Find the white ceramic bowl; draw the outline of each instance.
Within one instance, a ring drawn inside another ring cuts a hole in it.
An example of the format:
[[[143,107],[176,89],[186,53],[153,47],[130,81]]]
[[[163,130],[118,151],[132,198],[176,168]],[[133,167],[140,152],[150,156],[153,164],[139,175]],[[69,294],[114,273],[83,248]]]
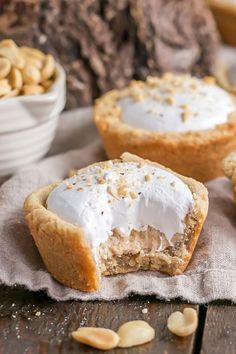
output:
[[[0,100],[0,134],[19,130],[32,127],[44,121],[54,117],[60,113],[64,107],[65,103],[65,73],[62,67],[57,64],[57,77],[51,89],[47,93],[39,95],[22,96],[18,96],[4,100]]]
[[[48,150],[53,139],[55,134],[55,130],[57,126],[58,116],[55,116],[54,118],[46,121],[34,127],[23,130],[16,132],[5,134],[0,139],[0,176],[8,175],[14,172],[21,167],[31,163],[38,160],[45,155]]]
[[[5,100],[0,102],[0,177],[11,174],[20,168],[38,160],[46,154],[49,149],[55,133],[59,116],[65,105],[65,98],[66,94],[65,83],[65,73],[61,66],[57,65],[58,74],[57,78],[50,91],[44,94],[35,96],[21,96]]]

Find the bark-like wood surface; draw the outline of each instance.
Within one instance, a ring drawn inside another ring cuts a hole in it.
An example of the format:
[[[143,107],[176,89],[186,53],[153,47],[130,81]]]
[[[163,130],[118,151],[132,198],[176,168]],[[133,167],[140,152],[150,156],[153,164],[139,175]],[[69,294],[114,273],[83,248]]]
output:
[[[91,104],[93,99],[110,89],[124,86],[133,78],[143,79],[149,74],[154,74],[166,71],[187,72],[203,75],[211,72],[218,45],[218,34],[211,14],[202,0],[58,0],[0,0],[0,39],[8,37],[15,39],[19,45],[28,45],[38,47],[55,55],[67,71],[68,99],[67,108]]]
[[[228,302],[228,303],[220,303],[212,304],[208,306],[202,342],[201,354],[221,354],[225,353],[230,354],[236,354],[236,306]]]

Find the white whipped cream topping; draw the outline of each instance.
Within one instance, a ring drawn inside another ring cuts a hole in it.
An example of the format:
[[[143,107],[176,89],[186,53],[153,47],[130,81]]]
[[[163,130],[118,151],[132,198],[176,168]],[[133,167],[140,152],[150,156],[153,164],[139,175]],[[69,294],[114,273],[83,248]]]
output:
[[[173,76],[173,81],[165,82],[162,78],[158,87],[146,84],[145,86],[131,88],[131,96],[123,98],[118,102],[122,109],[122,114],[121,119],[127,124],[133,127],[138,128],[165,133],[166,132],[181,132],[205,130],[212,129],[219,125],[227,122],[228,116],[231,112],[235,111],[236,107],[232,97],[225,91],[216,85],[207,83],[202,80],[186,75],[179,85],[175,85],[175,78],[178,82],[179,76]],[[132,93],[138,97],[138,99],[133,98]]]
[[[135,162],[120,162],[109,163],[112,168],[101,169],[98,165],[89,168],[85,170],[78,171],[78,174],[64,181],[50,193],[47,203],[47,208],[58,215],[62,219],[68,222],[79,225],[84,231],[85,236],[91,247],[96,258],[96,251],[99,245],[107,240],[112,233],[113,229],[117,228],[124,237],[128,237],[132,229],[139,230],[149,225],[164,233],[169,241],[177,233],[184,233],[185,225],[184,220],[186,216],[194,206],[194,200],[191,192],[187,185],[175,175],[154,165],[148,164],[141,165]],[[119,191],[118,187],[122,179],[126,187],[127,195],[115,197],[109,192]],[[98,184],[98,178],[104,178],[103,184]],[[133,193],[131,198],[130,192]]]

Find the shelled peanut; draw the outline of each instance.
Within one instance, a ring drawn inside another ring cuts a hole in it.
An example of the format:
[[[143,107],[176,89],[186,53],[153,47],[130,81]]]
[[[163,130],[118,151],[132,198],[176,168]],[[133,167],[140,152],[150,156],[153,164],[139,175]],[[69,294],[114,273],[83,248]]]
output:
[[[35,95],[44,93],[50,89],[56,77],[56,68],[55,61],[52,55],[43,53],[43,52],[35,48],[25,47],[27,46],[18,47],[14,41],[10,39],[7,39],[0,41],[0,99],[4,99],[20,95]]]
[[[72,338],[77,341],[81,343],[86,344],[90,346],[98,349],[105,350],[111,349],[116,347],[127,348],[144,344],[149,342],[153,340],[155,336],[155,331],[147,322],[139,320],[127,322],[120,326],[117,333],[112,330],[106,328],[88,327],[82,327],[72,332]]]
[[[110,329],[95,327],[81,327],[74,331],[73,331],[71,335],[74,340],[81,343],[86,344],[94,348],[102,350],[107,350],[118,347],[123,348],[128,348],[145,344],[155,339],[155,330],[146,321],[140,320],[134,320],[122,324],[116,332]],[[168,317],[167,324],[169,331],[178,336],[182,337],[186,337],[192,334],[196,331],[198,324],[198,315],[196,310],[192,308],[185,308],[182,313],[179,311],[174,312]]]

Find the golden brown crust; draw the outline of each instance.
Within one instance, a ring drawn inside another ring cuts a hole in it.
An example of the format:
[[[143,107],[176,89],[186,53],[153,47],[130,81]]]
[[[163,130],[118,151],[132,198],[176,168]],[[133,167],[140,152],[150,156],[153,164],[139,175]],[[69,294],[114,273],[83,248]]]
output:
[[[233,189],[235,203],[236,201],[236,151],[232,151],[223,161],[223,169],[226,176],[231,180]]]
[[[64,221],[59,218],[53,213],[46,209],[45,205],[48,195],[57,186],[57,182],[30,194],[24,204],[25,219],[33,237],[42,258],[49,272],[60,282],[67,286],[84,291],[93,291],[98,289],[100,280],[100,276],[97,270],[96,265],[89,246],[86,241],[83,232],[79,227]]]
[[[229,119],[227,123],[219,125],[214,129],[204,131],[181,133],[160,133],[134,128],[120,120],[121,110],[116,103],[122,92],[118,90],[113,90],[104,95],[103,97],[97,100],[94,109],[94,120],[102,139],[107,156],[111,159],[118,158],[123,152],[128,151],[143,158],[158,162],[185,176],[190,176],[202,182],[204,182],[219,176],[223,175],[222,162],[223,158],[231,151],[236,148],[236,118]]]
[[[223,40],[224,42],[235,46],[236,44],[236,39],[235,35],[236,31],[236,4],[233,3],[229,1],[221,0],[208,0],[208,3],[213,13]]]
[[[46,203],[48,195],[58,184],[54,183],[36,191],[29,195],[24,204],[24,209],[26,221],[44,262],[48,270],[58,281],[67,286],[84,291],[94,291],[100,288],[100,271],[95,262],[90,248],[80,227],[64,221],[58,217],[53,213],[46,209]],[[194,218],[194,225],[188,241],[185,254],[183,259],[176,257],[168,257],[163,254],[163,258],[167,257],[161,269],[161,270],[170,274],[179,274],[183,272],[187,266],[191,257],[196,244],[208,211],[208,200],[206,188],[200,183],[190,178],[184,177],[174,173],[185,183],[188,185],[193,194],[195,201],[195,206],[192,217]],[[129,161],[143,160],[136,156],[127,153],[122,155],[122,160]],[[157,165],[165,169],[162,165]]]

